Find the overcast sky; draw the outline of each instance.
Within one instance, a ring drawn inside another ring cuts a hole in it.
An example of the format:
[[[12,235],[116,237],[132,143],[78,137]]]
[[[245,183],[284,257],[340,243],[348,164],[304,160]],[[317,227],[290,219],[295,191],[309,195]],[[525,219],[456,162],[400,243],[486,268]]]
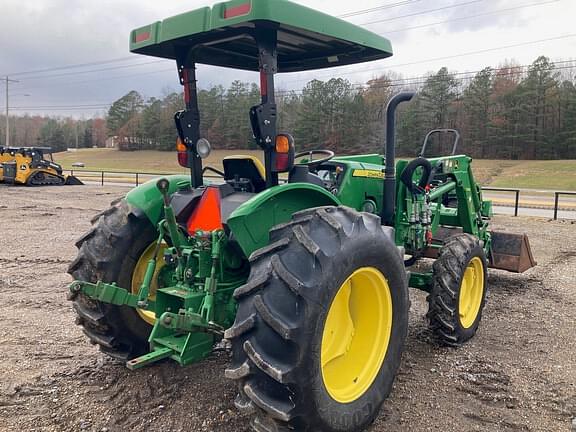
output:
[[[106,112],[105,106],[131,90],[137,90],[147,97],[158,96],[179,88],[175,66],[170,62],[128,53],[128,38],[130,30],[166,17],[211,4],[209,0],[102,0],[98,1],[78,0],[0,0],[0,76],[10,75],[21,82],[11,85],[10,105],[15,113],[43,113],[91,117]],[[283,89],[300,88],[311,78],[326,79],[339,76],[361,84],[385,71],[393,71],[408,77],[420,76],[446,65],[451,71],[464,72],[476,71],[486,66],[496,67],[506,59],[512,59],[523,65],[531,63],[538,55],[546,55],[555,61],[576,59],[576,0],[356,0],[352,2],[339,0],[297,0],[302,4],[336,16],[388,5],[373,12],[359,14],[344,18],[389,38],[394,46],[394,57],[367,64],[313,72],[281,75],[277,85]],[[201,87],[217,84],[227,85],[233,79],[256,80],[256,74],[202,66],[198,74]],[[30,73],[34,71],[108,60],[113,62],[79,68]],[[0,86],[0,101],[4,107],[5,90]]]

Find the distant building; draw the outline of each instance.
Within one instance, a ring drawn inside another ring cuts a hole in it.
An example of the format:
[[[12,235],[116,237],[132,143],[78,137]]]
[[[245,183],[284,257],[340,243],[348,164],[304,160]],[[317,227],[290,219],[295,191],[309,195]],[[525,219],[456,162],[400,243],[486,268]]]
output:
[[[118,148],[119,138],[118,136],[114,136],[106,139],[105,143],[105,147],[108,148]]]
[[[121,136],[114,136],[106,139],[105,144],[106,148],[112,148],[117,149],[123,151],[129,151],[151,149],[156,147],[157,143],[150,139],[145,139],[137,137]]]

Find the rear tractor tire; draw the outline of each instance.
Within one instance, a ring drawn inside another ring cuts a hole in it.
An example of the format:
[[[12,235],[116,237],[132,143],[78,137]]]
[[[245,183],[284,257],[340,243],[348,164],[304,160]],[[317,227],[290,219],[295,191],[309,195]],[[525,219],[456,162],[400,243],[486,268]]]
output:
[[[401,359],[408,326],[408,298],[407,279],[402,257],[394,242],[392,229],[381,227],[379,217],[342,207],[324,207],[295,213],[291,222],[277,226],[270,231],[270,244],[250,255],[251,273],[247,283],[235,291],[238,307],[235,323],[224,336],[231,341],[233,357],[225,376],[236,381],[240,390],[235,405],[242,411],[253,414],[252,427],[258,432],[301,431],[349,432],[362,430],[374,421],[382,404],[389,394]]]
[[[440,250],[437,260],[433,263],[433,270],[434,280],[432,290],[428,297],[429,308],[428,315],[430,327],[436,337],[441,344],[452,346],[459,346],[473,337],[477,332],[485,303],[487,291],[487,262],[485,254],[479,239],[469,234],[460,234],[449,238]]]
[[[128,204],[123,200],[111,204],[110,208],[92,219],[93,227],[77,241],[78,255],[67,270],[75,280],[85,281],[94,283],[99,280],[109,283],[116,282],[119,286],[130,290],[142,256],[156,239],[157,233],[153,226],[146,220],[137,217],[132,213]],[[127,361],[149,351],[148,337],[152,329],[148,318],[141,312],[129,307],[106,304],[93,300],[82,294],[78,294],[73,300],[73,306],[78,316],[77,323],[83,327],[84,332],[92,343],[100,346],[101,351],[118,360]]]

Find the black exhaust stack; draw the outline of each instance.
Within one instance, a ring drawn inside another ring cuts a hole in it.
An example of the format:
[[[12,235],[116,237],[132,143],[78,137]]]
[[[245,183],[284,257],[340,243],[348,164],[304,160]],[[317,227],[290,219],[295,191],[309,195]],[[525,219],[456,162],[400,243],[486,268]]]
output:
[[[386,129],[385,166],[385,176],[383,184],[384,189],[383,194],[383,204],[381,214],[381,221],[383,225],[393,226],[394,221],[396,194],[395,161],[395,115],[398,105],[403,102],[410,101],[414,96],[416,92],[402,92],[392,97],[388,104],[386,114]]]

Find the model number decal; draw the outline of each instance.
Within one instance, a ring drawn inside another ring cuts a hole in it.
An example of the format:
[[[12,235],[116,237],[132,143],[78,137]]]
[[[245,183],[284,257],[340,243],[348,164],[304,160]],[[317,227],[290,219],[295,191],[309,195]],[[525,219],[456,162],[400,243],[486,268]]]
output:
[[[360,177],[371,178],[384,179],[384,173],[380,171],[376,170],[357,169],[353,171],[353,177]]]

